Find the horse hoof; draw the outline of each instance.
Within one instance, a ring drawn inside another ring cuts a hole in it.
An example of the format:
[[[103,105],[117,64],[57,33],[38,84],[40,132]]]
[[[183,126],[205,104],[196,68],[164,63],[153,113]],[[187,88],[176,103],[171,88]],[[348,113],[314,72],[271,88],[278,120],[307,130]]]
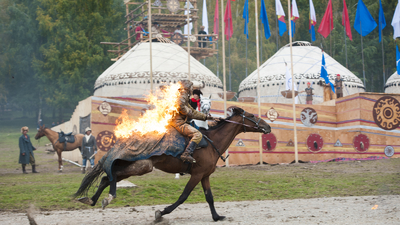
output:
[[[57,171],[60,173],[62,173],[62,170]]]
[[[225,220],[226,217],[224,216],[218,216],[217,218],[213,218],[214,221],[221,221]]]
[[[88,205],[92,205],[93,203],[93,202],[90,198],[86,197],[82,197],[84,198],[79,198],[78,201],[80,202]]]
[[[104,211],[105,208],[109,203],[108,199],[106,198],[102,200],[102,208]]]
[[[162,218],[162,215],[160,210],[157,210],[155,213],[155,220],[158,221]]]

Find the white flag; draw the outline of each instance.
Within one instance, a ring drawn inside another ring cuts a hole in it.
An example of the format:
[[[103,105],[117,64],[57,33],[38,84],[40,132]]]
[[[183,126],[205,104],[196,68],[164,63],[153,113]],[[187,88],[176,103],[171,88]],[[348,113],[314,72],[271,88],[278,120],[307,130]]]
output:
[[[202,20],[202,24],[205,28],[204,31],[208,34],[209,34],[208,29],[209,28],[208,23],[208,18],[207,9],[206,0],[203,0],[203,5]]]
[[[391,25],[393,26],[394,32],[393,38],[396,39],[398,37],[400,37],[400,0],[399,0],[396,8],[394,14]]]
[[[186,9],[187,9],[187,3],[189,3],[189,9],[193,9],[194,8],[192,4],[188,1],[187,1],[184,7]],[[189,34],[191,34],[191,33],[193,26],[192,22],[190,22],[189,25]],[[186,34],[188,33],[188,28],[186,24],[184,27],[183,33]],[[188,14],[188,10],[185,10],[185,13],[183,14],[187,15]],[[190,17],[190,21],[192,21],[191,19]],[[190,10],[189,11],[190,13]]]

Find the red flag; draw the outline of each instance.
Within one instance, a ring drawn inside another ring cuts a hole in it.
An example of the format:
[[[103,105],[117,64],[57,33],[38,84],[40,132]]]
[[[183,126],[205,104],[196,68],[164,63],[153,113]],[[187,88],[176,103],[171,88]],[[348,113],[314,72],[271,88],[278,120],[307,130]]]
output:
[[[332,4],[331,0],[329,0],[328,5],[322,20],[319,27],[318,31],[325,39],[330,33],[332,29],[333,31],[334,26],[333,23]]]
[[[342,21],[342,25],[345,26],[346,34],[349,38],[351,40],[352,40],[352,36],[350,23],[349,19],[348,12],[345,0],[343,0],[343,5],[344,9],[343,7]]]
[[[217,38],[218,40],[219,30],[219,13],[218,0],[216,0],[216,3],[214,17],[214,31],[213,29],[214,34],[218,35],[217,36],[216,40]]]
[[[227,3],[227,4],[224,17],[225,27],[225,31],[226,39],[228,40],[232,37],[233,33],[232,15],[231,12],[230,0],[228,0]]]

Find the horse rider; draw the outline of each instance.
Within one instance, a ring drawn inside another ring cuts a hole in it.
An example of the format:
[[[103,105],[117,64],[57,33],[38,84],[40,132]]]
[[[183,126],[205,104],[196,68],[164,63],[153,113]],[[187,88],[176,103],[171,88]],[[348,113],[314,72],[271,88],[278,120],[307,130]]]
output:
[[[190,96],[192,91],[193,85],[192,81],[187,80],[179,81],[180,86],[179,90],[180,94],[178,101],[178,111],[173,117],[170,124],[172,126],[180,133],[184,136],[190,137],[191,139],[183,154],[181,155],[181,159],[185,162],[196,163],[195,159],[191,155],[196,148],[200,142],[202,138],[202,133],[195,128],[191,126],[187,123],[191,119],[204,120],[218,120],[220,119],[208,116],[203,113],[197,111],[190,106]]]

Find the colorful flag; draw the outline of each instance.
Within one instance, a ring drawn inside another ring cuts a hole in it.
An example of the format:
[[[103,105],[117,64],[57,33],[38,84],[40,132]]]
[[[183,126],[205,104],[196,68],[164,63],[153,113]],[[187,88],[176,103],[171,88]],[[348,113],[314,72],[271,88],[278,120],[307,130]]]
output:
[[[243,19],[245,19],[244,30],[244,34],[246,34],[248,40],[249,36],[248,29],[249,18],[248,5],[248,0],[245,0],[245,2],[243,12]]]
[[[310,6],[310,10],[309,23],[309,32],[311,35],[311,40],[314,41],[316,40],[315,32],[316,20],[317,22],[316,17],[315,10],[312,0],[309,1]]]
[[[348,13],[347,6],[345,0],[343,0],[343,6],[342,21],[342,25],[345,26],[346,34],[349,38],[351,40],[352,40],[352,36],[350,23]]]
[[[393,38],[396,39],[398,37],[400,37],[400,0],[399,0],[394,13],[391,25],[393,26],[394,31]]]
[[[355,30],[360,34],[363,36],[367,35],[373,30],[377,27],[377,25],[375,21],[365,5],[362,0],[359,0],[358,2],[355,20],[354,25]]]
[[[287,29],[285,21],[285,14],[281,3],[280,0],[275,0],[276,6],[276,14],[278,19],[279,31],[279,35],[282,36],[287,30]]]
[[[332,91],[335,93],[334,85],[330,82],[328,75],[325,61],[324,55],[322,52],[322,61],[321,70],[320,77],[324,78],[326,84],[330,84]]]
[[[208,22],[208,16],[207,9],[206,0],[203,0],[203,5],[202,20],[202,24],[205,28],[204,30],[208,35],[209,30],[208,32],[209,27]]]
[[[271,35],[268,19],[267,15],[267,11],[266,9],[264,0],[261,0],[261,2],[260,17],[262,24],[263,22],[264,28],[264,34],[266,39],[268,39]]]
[[[400,54],[397,44],[396,46],[396,62],[397,74],[400,75]]]
[[[292,33],[292,38],[295,32],[295,21],[299,18],[299,14],[296,1],[294,0],[292,0],[291,14],[291,18],[289,19],[291,19]]]
[[[216,40],[217,38],[218,40],[219,30],[219,13],[218,0],[216,0],[216,3],[214,17],[214,26],[213,30],[214,34],[218,35],[217,36]]]
[[[225,27],[225,31],[226,39],[228,40],[232,37],[233,33],[232,15],[231,10],[230,0],[228,0],[227,3],[227,4],[224,17]]]
[[[333,29],[334,28],[333,19],[332,8],[332,4],[331,0],[329,0],[328,5],[322,20],[319,27],[318,31],[324,38],[328,38],[327,37]]]

